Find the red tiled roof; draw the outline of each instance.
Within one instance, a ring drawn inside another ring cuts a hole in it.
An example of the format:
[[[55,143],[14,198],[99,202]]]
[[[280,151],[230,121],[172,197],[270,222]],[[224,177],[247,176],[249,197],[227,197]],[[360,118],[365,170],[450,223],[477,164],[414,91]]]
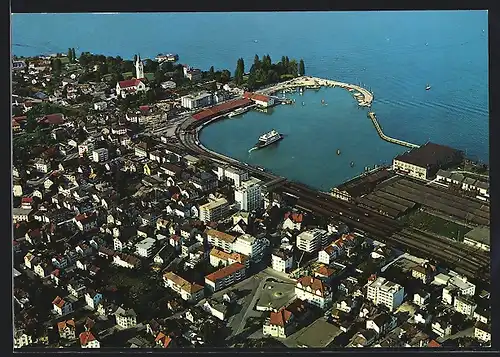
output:
[[[72,318],[71,320],[63,321],[57,323],[58,330],[60,331],[64,329],[68,326],[74,329],[75,327],[75,322]]]
[[[296,285],[300,284],[304,290],[307,286],[311,288],[312,292],[320,291],[321,296],[324,296],[325,291],[325,287],[322,281],[316,278],[310,276],[306,276],[299,278]]]
[[[81,345],[84,346],[91,342],[95,340],[95,338],[91,331],[86,331],[81,333],[80,333],[79,337]]]
[[[211,280],[209,281],[215,282],[243,269],[245,269],[245,266],[239,263],[236,262],[215,272],[206,276],[206,279]]]
[[[252,102],[248,99],[242,98],[244,99],[237,99],[226,102],[201,111],[202,112],[195,113],[192,117],[196,120],[202,120],[211,118],[228,112],[235,109],[246,106],[250,105]]]
[[[430,341],[427,346],[430,347],[441,347],[441,344],[440,344],[436,341],[434,339]]]
[[[284,308],[282,308],[277,312],[271,312],[270,315],[270,324],[273,325],[277,325],[283,327],[289,322],[292,316],[292,313]]]
[[[64,122],[64,118],[63,114],[59,113],[55,114],[50,114],[43,117],[41,121],[44,123],[49,124],[55,125],[60,124]]]
[[[156,344],[157,343],[161,343],[161,344],[163,348],[167,348],[171,342],[172,340],[172,338],[170,336],[166,335],[162,332],[159,332],[159,333],[155,339]]]
[[[19,124],[19,122],[27,120],[27,116],[16,116],[12,118],[12,120],[18,122]]]
[[[31,197],[23,197],[21,202],[24,203],[31,203],[33,202],[33,198]]]
[[[60,271],[61,270],[57,269],[55,270],[50,274],[56,277],[58,277],[60,275]]]
[[[324,265],[321,265],[315,272],[316,274],[328,277],[332,275],[335,271],[334,270],[329,268]]]
[[[142,105],[144,106],[139,106],[139,109],[142,111],[147,111],[151,108],[147,105]]]
[[[285,215],[285,220],[289,218],[295,223],[301,223],[303,220],[303,214],[293,213],[287,212]]]
[[[19,122],[13,119],[12,122],[12,127],[20,126]]]
[[[264,95],[255,93],[247,92],[244,93],[244,98],[249,99],[256,101],[260,101],[267,102],[269,101],[269,96]]]
[[[57,296],[52,303],[54,304],[52,305],[58,306],[56,307],[62,308],[62,307],[65,303],[65,301],[59,296]]]
[[[137,86],[137,85],[142,82],[138,79],[133,78],[133,79],[121,81],[119,82],[118,83],[121,89],[122,88],[128,88]]]

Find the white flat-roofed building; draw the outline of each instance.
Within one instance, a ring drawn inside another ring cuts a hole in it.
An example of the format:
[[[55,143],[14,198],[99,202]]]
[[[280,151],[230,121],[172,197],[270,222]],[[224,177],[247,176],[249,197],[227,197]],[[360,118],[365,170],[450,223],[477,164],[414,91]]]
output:
[[[263,253],[265,249],[268,245],[267,239],[258,239],[251,235],[247,234],[243,234],[236,239],[233,243],[232,248],[234,252],[240,253],[250,257],[251,260],[255,261],[259,261],[262,257]]]
[[[469,282],[465,276],[455,275],[451,276],[447,283],[449,288],[450,287],[456,287],[459,291],[461,296],[462,295],[474,296],[476,287],[473,283]]]
[[[191,109],[191,110],[208,106],[212,104],[212,96],[210,93],[206,92],[202,92],[197,94],[192,94],[181,97],[181,106],[185,108]]]
[[[293,250],[288,250],[281,249],[273,251],[271,258],[272,262],[272,269],[280,272],[287,273],[291,271],[293,266]]]
[[[378,277],[378,278],[370,283],[367,287],[367,299],[371,301],[376,305],[383,305],[389,308],[390,311],[393,311],[399,307],[403,301],[404,295],[404,288],[400,285],[396,283],[391,282],[382,277]]]
[[[238,203],[240,210],[246,211],[248,212],[262,208],[262,203],[263,201],[261,187],[261,180],[253,177],[249,179],[240,183],[240,186],[235,189],[235,202]]]
[[[200,211],[200,220],[204,222],[217,221],[225,218],[226,214],[228,210],[228,201],[224,198],[218,198],[220,199],[213,200],[199,207]]]
[[[329,235],[327,231],[319,228],[314,228],[314,229],[307,231],[301,233],[297,236],[296,245],[298,249],[309,253],[317,251],[323,246],[329,243],[328,242]]]
[[[135,244],[136,250],[136,254],[142,257],[148,258],[152,256],[156,241],[152,238],[148,237]]]
[[[234,182],[235,187],[239,187],[243,181],[249,180],[249,176],[248,172],[231,166],[219,166],[217,171],[218,179],[221,181],[225,179],[232,180],[230,181]]]
[[[92,155],[93,161],[96,162],[103,162],[108,160],[108,150],[105,148],[101,148],[93,150]]]

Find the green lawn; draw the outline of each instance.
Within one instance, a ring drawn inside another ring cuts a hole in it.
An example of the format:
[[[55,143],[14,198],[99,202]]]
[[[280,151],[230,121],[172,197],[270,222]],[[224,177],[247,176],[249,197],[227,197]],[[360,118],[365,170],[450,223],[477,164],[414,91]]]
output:
[[[125,80],[130,79],[134,76],[134,73],[132,72],[124,72],[126,73],[122,73],[123,77]]]
[[[416,212],[402,218],[402,221],[406,223],[412,227],[420,229],[426,231],[435,233],[449,238],[456,239],[458,236],[463,237],[464,234],[470,230],[470,229],[464,226],[430,214],[425,212]]]

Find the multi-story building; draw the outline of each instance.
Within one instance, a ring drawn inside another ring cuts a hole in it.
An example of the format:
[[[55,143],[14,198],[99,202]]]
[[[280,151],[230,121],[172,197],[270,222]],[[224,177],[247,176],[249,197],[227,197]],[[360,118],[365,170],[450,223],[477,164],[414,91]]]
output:
[[[57,325],[59,336],[61,339],[65,339],[69,340],[77,338],[76,337],[76,327],[75,322],[72,318],[71,320],[66,320],[58,322]]]
[[[208,243],[213,246],[220,248],[227,253],[231,253],[233,250],[233,244],[236,239],[236,237],[226,233],[211,229],[206,231]]]
[[[281,272],[285,273],[289,273],[292,269],[293,265],[293,251],[291,250],[278,249],[273,251],[271,258],[272,258],[272,269]]]
[[[136,312],[132,309],[124,310],[124,309],[120,307],[114,313],[117,325],[125,329],[129,328],[134,327],[137,325],[137,316]]]
[[[393,170],[399,172],[407,174],[409,176],[421,179],[429,179],[434,177],[440,168],[447,168],[456,164],[460,164],[463,159],[463,153],[452,148],[428,142],[424,145],[397,156],[393,161]]]
[[[63,316],[72,312],[73,312],[73,307],[71,302],[63,300],[61,297],[57,296],[52,303],[53,305],[53,311],[57,313],[59,316]]]
[[[93,290],[89,290],[85,295],[85,299],[87,306],[93,310],[96,310],[103,297],[101,296],[103,295]]]
[[[293,319],[293,314],[284,307],[282,307],[278,312],[270,311],[270,317],[266,321],[263,326],[263,335],[268,336],[279,338],[287,338],[290,334],[290,323]]]
[[[91,331],[85,331],[81,333],[80,333],[79,337],[81,348],[100,348],[100,343],[96,338]]]
[[[298,299],[308,302],[323,309],[327,308],[332,302],[332,293],[329,287],[322,280],[309,276],[305,276],[298,279],[296,285],[295,289],[295,293]]]
[[[488,324],[484,323],[480,321],[477,321],[474,327],[474,337],[480,341],[486,343],[492,342],[491,341],[491,326]]]
[[[205,279],[205,284],[210,290],[214,292],[220,290],[244,279],[245,278],[246,270],[244,265],[239,263],[234,263],[206,276]]]
[[[135,244],[135,246],[137,255],[143,257],[148,258],[152,256],[156,241],[155,239],[148,237]]]
[[[377,279],[369,283],[367,287],[367,299],[371,301],[377,305],[383,305],[387,307],[390,311],[394,311],[398,307],[400,306],[403,301],[404,295],[404,288],[400,285],[389,281],[382,277],[378,277]]]
[[[221,265],[226,266],[232,264],[236,262],[242,264],[247,268],[249,267],[249,263],[250,261],[246,255],[239,253],[228,253],[224,251],[218,250],[217,248],[213,248],[210,252],[209,259],[210,264],[215,267],[219,267]]]
[[[235,201],[239,206],[240,210],[246,211],[248,212],[262,208],[262,203],[263,201],[261,189],[261,180],[253,177],[249,179],[240,183],[240,186],[235,189]]]
[[[24,330],[20,329],[16,329],[15,333],[14,334],[14,348],[16,349],[31,345],[33,343],[32,338],[30,335],[26,334]]]
[[[92,151],[92,158],[94,162],[103,162],[107,161],[109,157],[108,152],[109,151],[105,148],[100,148]]]
[[[89,156],[91,156],[94,149],[95,145],[91,140],[88,140],[82,143],[83,144],[78,145],[78,152],[80,157],[82,157],[86,155]]]
[[[454,307],[456,311],[464,315],[468,316],[472,316],[474,311],[477,306],[477,304],[476,303],[466,296],[457,296],[455,299],[454,303]]]
[[[242,170],[238,168],[227,165],[224,166],[219,166],[218,168],[217,175],[219,180],[221,181],[225,179],[229,180],[233,182],[235,187],[239,187],[243,181],[249,180],[249,176],[247,171]]]
[[[211,200],[205,204],[199,207],[200,216],[200,220],[204,222],[217,221],[223,219],[226,215],[229,207],[228,202],[225,198],[217,198],[219,199]]]
[[[217,188],[218,184],[218,179],[216,178],[218,177],[213,174],[208,172],[203,171],[197,173],[189,178],[189,183],[190,183],[197,188],[203,192],[207,192]]]
[[[259,261],[262,257],[264,250],[268,245],[267,239],[258,239],[248,234],[244,234],[240,236],[233,242],[232,249],[235,252],[243,254],[249,257],[253,261]]]
[[[200,92],[202,93],[195,94],[191,94],[181,97],[181,103],[182,107],[187,108],[193,110],[193,109],[202,108],[207,106],[212,105],[213,100],[212,99],[212,94],[211,94],[207,92]]]
[[[314,228],[314,229],[307,231],[301,233],[297,236],[296,245],[298,249],[309,253],[317,251],[323,246],[327,245],[329,240],[329,235],[327,231],[319,228]]]
[[[166,287],[171,289],[181,296],[182,299],[186,301],[192,301],[196,302],[204,298],[204,293],[203,286],[194,283],[190,283],[186,280],[172,272],[168,272],[164,274],[163,279]]]

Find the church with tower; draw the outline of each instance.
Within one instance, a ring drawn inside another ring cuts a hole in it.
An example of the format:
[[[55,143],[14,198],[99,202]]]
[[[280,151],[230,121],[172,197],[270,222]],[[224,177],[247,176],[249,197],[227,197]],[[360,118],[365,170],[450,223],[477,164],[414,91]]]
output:
[[[118,82],[116,86],[116,92],[118,96],[125,98],[129,94],[134,94],[138,92],[145,91],[147,90],[145,78],[144,73],[144,66],[139,54],[136,58],[135,63],[136,74],[135,78]]]
[[[137,57],[135,65],[136,71],[136,79],[141,79],[145,78],[144,75],[144,66],[140,56],[140,53]]]

